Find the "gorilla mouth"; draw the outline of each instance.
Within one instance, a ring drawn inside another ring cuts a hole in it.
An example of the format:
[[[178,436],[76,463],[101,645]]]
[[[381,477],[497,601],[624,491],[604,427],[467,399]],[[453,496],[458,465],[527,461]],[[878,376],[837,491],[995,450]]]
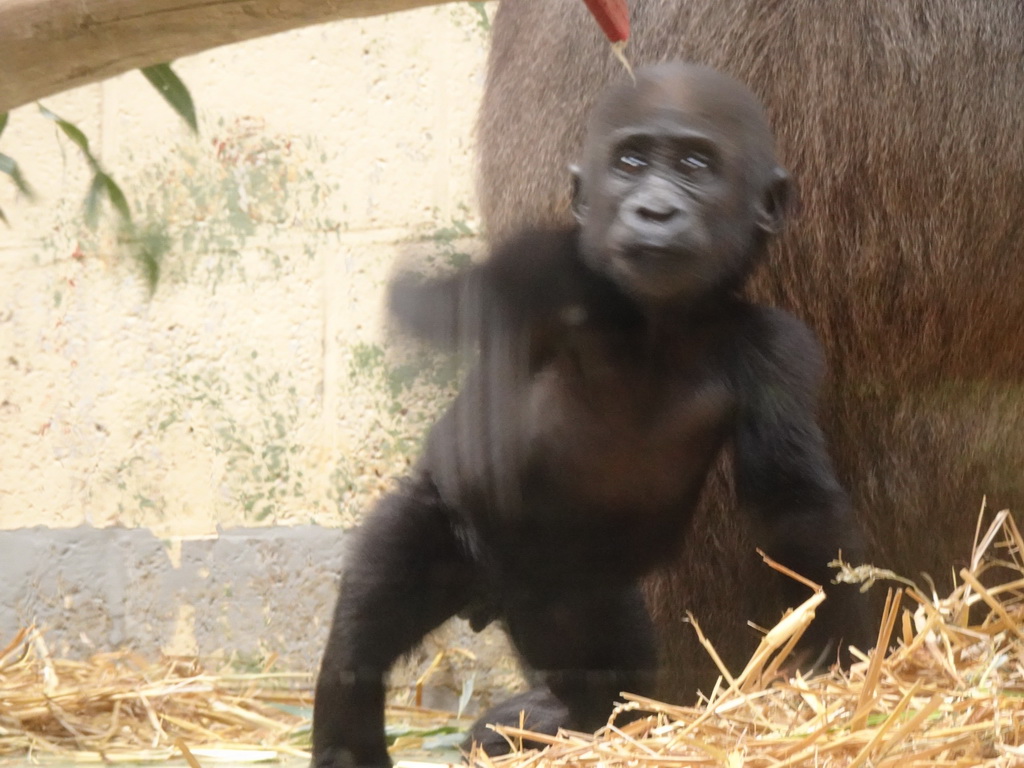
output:
[[[664,260],[670,257],[675,257],[679,255],[679,249],[675,247],[669,242],[634,242],[628,247],[623,252],[626,257],[635,260]]]
[[[658,260],[668,258],[686,257],[691,249],[685,246],[689,238],[689,228],[677,226],[655,226],[639,228],[622,223],[615,234],[615,238],[618,242],[618,251],[627,258],[639,260]]]
[[[612,271],[617,278],[630,286],[630,291],[643,296],[664,298],[690,294],[695,287],[705,283],[700,256],[667,240],[634,242],[615,250],[611,263]]]
[[[621,260],[631,266],[656,269],[678,268],[680,261],[685,260],[687,255],[679,249],[678,245],[673,243],[669,238],[655,240],[633,241],[619,251]]]
[[[689,271],[685,263],[681,263],[680,256],[677,250],[661,247],[643,246],[621,251],[613,261],[613,272],[630,293],[637,293],[642,296],[652,296],[665,297],[676,294],[680,289],[680,282],[686,284],[690,280],[683,276]]]

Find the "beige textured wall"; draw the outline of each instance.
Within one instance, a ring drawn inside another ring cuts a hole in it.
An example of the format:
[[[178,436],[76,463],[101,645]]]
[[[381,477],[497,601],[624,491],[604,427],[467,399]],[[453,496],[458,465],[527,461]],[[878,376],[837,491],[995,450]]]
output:
[[[472,127],[480,93],[488,34],[478,4],[460,3],[385,17],[323,25],[210,52],[175,63],[200,109],[201,134],[194,139],[137,72],[45,100],[46,106],[80,126],[133,205],[135,220],[168,239],[164,276],[151,300],[124,243],[119,244],[109,221],[93,232],[80,221],[89,173],[78,152],[29,106],[13,112],[0,151],[16,157],[39,195],[34,204],[18,198],[7,180],[0,177],[0,204],[12,225],[0,233],[0,527],[77,524],[147,526],[159,535],[200,535],[220,526],[301,522],[348,525],[408,460],[437,400],[435,381],[450,381],[441,361],[397,356],[384,342],[380,291],[397,255],[410,251],[441,263],[463,261],[476,247],[473,190]]]

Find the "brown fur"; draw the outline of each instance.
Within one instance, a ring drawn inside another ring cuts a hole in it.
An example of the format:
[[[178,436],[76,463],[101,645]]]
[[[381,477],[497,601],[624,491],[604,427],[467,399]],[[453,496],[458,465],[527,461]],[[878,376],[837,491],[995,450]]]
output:
[[[916,578],[924,570],[942,586],[966,560],[983,494],[991,507],[1024,509],[1024,4],[1017,0],[852,0],[828,4],[815,0],[634,0],[629,55],[635,66],[676,57],[712,65],[749,84],[766,105],[781,158],[800,188],[801,210],[756,278],[756,298],[791,309],[817,331],[828,353],[830,373],[822,417],[840,473],[872,540],[872,561]],[[625,76],[580,0],[505,0],[498,11],[479,132],[483,215],[491,237],[500,238],[524,223],[568,221],[570,188],[566,166],[578,159],[585,114],[604,85]],[[772,622],[778,617],[754,586],[767,583],[731,497],[728,477],[721,471],[710,481],[706,502],[674,571],[653,582],[649,591],[671,667],[668,695],[686,696],[713,680],[713,671],[682,618],[691,609],[735,669],[757,639],[745,620]]]

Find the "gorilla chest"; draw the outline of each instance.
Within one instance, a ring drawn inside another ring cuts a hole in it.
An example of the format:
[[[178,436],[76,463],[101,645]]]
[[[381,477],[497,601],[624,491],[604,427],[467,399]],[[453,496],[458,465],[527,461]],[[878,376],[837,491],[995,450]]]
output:
[[[691,501],[697,494],[710,465],[724,442],[735,410],[735,399],[724,378],[707,361],[707,356],[687,347],[660,351],[655,357],[607,347],[571,349],[554,357],[531,381],[526,412],[530,427],[529,451],[534,475],[544,478],[544,487],[559,487],[569,499],[580,500],[613,510],[660,510]]]

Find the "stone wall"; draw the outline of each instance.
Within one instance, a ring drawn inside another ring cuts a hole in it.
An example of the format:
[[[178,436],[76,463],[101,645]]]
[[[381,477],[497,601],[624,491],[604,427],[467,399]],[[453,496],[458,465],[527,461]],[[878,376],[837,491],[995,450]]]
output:
[[[12,112],[0,151],[17,159],[38,197],[21,199],[5,177],[0,177],[0,204],[11,226],[0,226],[0,583],[0,643],[28,622],[44,626],[53,650],[76,655],[113,647],[243,658],[277,655],[288,664],[314,668],[333,603],[343,535],[413,458],[424,430],[456,382],[448,361],[389,345],[380,310],[385,279],[401,259],[444,267],[467,262],[479,249],[473,189],[473,131],[494,4],[460,3],[383,17],[332,23],[211,51],[173,64],[197,102],[201,132],[193,137],[138,72],[46,99],[44,106],[82,128],[100,162],[126,193],[140,238],[126,243],[108,211],[94,229],[82,220],[91,171],[78,150],[31,106]],[[438,647],[484,648],[488,667],[505,669],[502,646],[473,640],[457,626],[417,657],[429,660]],[[144,248],[160,255],[161,277],[151,296],[137,258]]]

